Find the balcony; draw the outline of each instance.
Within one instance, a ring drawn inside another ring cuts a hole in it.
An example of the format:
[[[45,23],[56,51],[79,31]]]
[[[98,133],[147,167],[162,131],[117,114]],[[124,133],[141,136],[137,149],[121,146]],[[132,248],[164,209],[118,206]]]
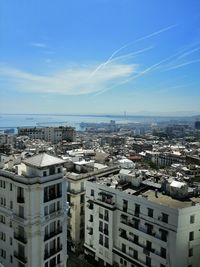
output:
[[[23,196],[17,196],[17,203],[25,203],[24,198]]]
[[[56,230],[51,232],[51,233],[45,235],[44,237],[44,241],[46,241],[52,238],[53,237],[54,237],[59,234],[62,233],[62,228],[61,227],[57,229]]]
[[[27,244],[27,239],[24,235],[20,234],[14,233],[14,239],[15,239],[23,243],[23,244]]]
[[[107,205],[105,206],[112,206],[113,209],[115,206],[114,197],[111,195],[104,192],[100,192],[99,195],[100,196],[97,200],[105,204]]]
[[[57,192],[57,193],[46,195],[44,195],[44,202],[47,202],[58,198],[62,197],[62,192]]]
[[[59,245],[59,246],[49,250],[50,251],[45,250],[44,255],[44,260],[45,260],[53,256],[62,250],[62,245]]]
[[[24,255],[20,253],[15,251],[14,253],[14,257],[21,262],[25,264],[27,263],[27,259]]]

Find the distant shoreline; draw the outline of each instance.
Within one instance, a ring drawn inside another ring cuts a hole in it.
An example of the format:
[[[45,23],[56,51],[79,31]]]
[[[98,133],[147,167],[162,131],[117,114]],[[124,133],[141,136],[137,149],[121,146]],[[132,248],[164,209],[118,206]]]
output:
[[[200,119],[200,115],[161,115],[124,115],[114,114],[116,115],[108,114],[61,114],[47,113],[41,114],[43,113],[0,113],[0,117],[3,116],[42,116],[65,116],[84,117],[93,117],[118,118],[173,118],[171,119],[180,118],[194,118],[199,117]]]

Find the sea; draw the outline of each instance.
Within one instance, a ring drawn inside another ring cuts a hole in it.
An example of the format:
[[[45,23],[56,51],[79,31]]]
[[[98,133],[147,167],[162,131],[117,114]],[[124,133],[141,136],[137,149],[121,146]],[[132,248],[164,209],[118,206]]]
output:
[[[66,115],[58,114],[60,115],[54,114],[0,114],[0,131],[3,131],[7,129],[14,129],[15,133],[17,131],[17,127],[31,127],[36,126],[34,127],[55,126],[71,126],[78,130],[85,130],[81,127],[81,123],[108,123],[112,120],[115,120],[116,123],[155,123],[165,121],[170,121],[174,122],[188,120],[188,118],[191,120],[191,116],[186,118],[182,117],[170,117],[148,116],[128,116],[106,115]]]

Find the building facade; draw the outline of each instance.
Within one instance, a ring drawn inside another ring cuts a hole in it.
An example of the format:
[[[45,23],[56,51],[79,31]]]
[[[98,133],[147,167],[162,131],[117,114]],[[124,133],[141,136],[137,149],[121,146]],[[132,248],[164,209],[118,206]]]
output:
[[[73,142],[76,140],[76,133],[74,128],[70,127],[65,127],[62,126],[58,127],[46,127],[40,128],[42,127],[23,128],[18,128],[18,135],[21,136],[27,136],[31,139],[39,139],[44,140],[48,142],[57,143],[64,140],[68,141]]]
[[[0,170],[0,236],[1,240],[0,245],[0,261],[4,266],[15,267],[36,267],[40,266],[49,267],[67,267],[67,250],[66,243],[67,229],[66,192],[66,184],[63,177],[63,161],[55,157],[45,154],[40,154],[35,156],[28,158],[22,163],[16,166],[12,171]]]
[[[91,172],[85,174],[67,173],[65,177],[67,182],[67,200],[69,204],[68,221],[68,232],[67,236],[68,240],[68,248],[74,252],[79,253],[83,251],[84,238],[85,234],[85,196],[86,184],[85,186],[86,181],[90,179],[95,176],[96,177],[100,177],[120,172],[118,167],[107,167],[102,169]]]
[[[116,185],[111,183],[109,186],[97,181],[86,181],[85,234],[85,254],[89,261],[101,263],[102,266],[139,267],[144,267],[148,266],[157,267],[199,267],[200,257],[199,251],[200,247],[200,198],[196,197],[186,200],[176,199],[168,195],[159,192],[148,186],[135,190],[125,187],[126,188],[115,189]]]

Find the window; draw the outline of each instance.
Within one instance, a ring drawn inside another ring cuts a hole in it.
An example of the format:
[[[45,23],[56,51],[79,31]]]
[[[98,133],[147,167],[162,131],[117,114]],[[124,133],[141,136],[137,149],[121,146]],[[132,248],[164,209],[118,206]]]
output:
[[[0,238],[2,241],[6,241],[6,234],[2,232],[0,232]]]
[[[57,259],[57,264],[61,263],[60,262],[60,254],[58,254]]]
[[[102,245],[103,245],[103,235],[101,233],[99,236],[99,244]]]
[[[90,215],[89,221],[92,222],[93,222],[93,215]]]
[[[61,169],[60,166],[57,170],[58,173],[61,173]]]
[[[160,264],[160,267],[167,267],[163,264]]]
[[[6,259],[6,251],[2,249],[1,250],[1,257],[5,259]]]
[[[151,258],[147,256],[146,257],[146,265],[149,267],[151,266]]]
[[[0,222],[4,224],[5,224],[5,216],[1,215],[0,216]]]
[[[94,196],[94,191],[95,190],[91,189],[91,196]]]
[[[104,244],[106,248],[109,248],[109,241],[108,237],[105,237],[105,244]]]
[[[104,220],[109,221],[109,211],[107,210],[105,210]]]
[[[48,214],[48,206],[45,206],[44,211],[44,215],[47,216]]]
[[[10,182],[10,191],[12,191],[12,184]]]
[[[122,243],[122,252],[125,253],[126,253],[126,245]]]
[[[141,222],[137,219],[134,219],[134,226],[133,226],[135,229],[139,229],[139,222]]]
[[[146,223],[147,230],[147,234],[152,235],[153,235],[153,225]]]
[[[46,177],[47,175],[47,171],[43,171],[43,177]]]
[[[161,237],[160,237],[162,241],[163,241],[167,242],[167,238],[168,232],[166,230],[160,229],[159,229]]]
[[[195,240],[194,239],[194,232],[190,232],[189,235],[189,241]]]
[[[188,256],[191,257],[193,256],[193,248],[190,248],[188,252]]]
[[[99,231],[102,232],[103,232],[103,222],[101,221],[99,221]]]
[[[128,207],[128,201],[127,200],[123,200],[123,211],[126,212]]]
[[[134,235],[134,243],[137,244],[139,243],[139,237],[136,235]]]
[[[146,248],[149,250],[153,249],[152,248],[152,243],[151,242],[147,240],[146,243]]]
[[[10,201],[10,209],[13,209],[13,201]]]
[[[10,256],[10,262],[12,263],[13,262],[13,258],[11,254]]]
[[[190,224],[193,224],[195,221],[195,215],[191,215],[190,218]]]
[[[148,209],[148,216],[153,218],[153,209],[149,208]]]
[[[168,214],[162,213],[162,221],[166,223],[168,223]]]
[[[137,260],[138,258],[138,252],[139,251],[135,250],[133,252],[133,258]]]
[[[160,255],[162,258],[166,258],[166,249],[162,247],[161,246]]]
[[[104,225],[104,233],[105,235],[109,235],[108,226],[108,224],[106,222]]]
[[[136,204],[135,205],[135,215],[138,216],[139,216],[140,212],[140,205]]]

